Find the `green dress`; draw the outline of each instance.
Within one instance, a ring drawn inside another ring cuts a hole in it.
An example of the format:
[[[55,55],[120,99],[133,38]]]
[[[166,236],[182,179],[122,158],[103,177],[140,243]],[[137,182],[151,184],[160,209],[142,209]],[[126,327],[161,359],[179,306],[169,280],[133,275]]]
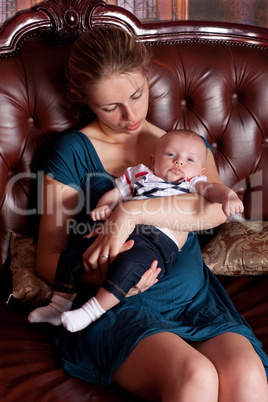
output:
[[[112,373],[127,357],[136,344],[143,338],[159,332],[168,331],[176,334],[187,341],[198,341],[205,340],[225,332],[233,332],[245,336],[252,344],[262,361],[268,378],[268,357],[263,350],[261,343],[255,336],[248,324],[236,310],[221,284],[204,263],[202,258],[198,239],[194,233],[189,233],[186,243],[177,255],[176,260],[166,276],[144,293],[125,299],[105,314],[97,321],[80,332],[70,333],[62,327],[58,328],[55,340],[57,352],[62,361],[64,369],[71,375],[90,382],[109,384],[113,381]],[[105,172],[101,162],[90,140],[81,131],[74,131],[61,137],[53,149],[50,156],[45,172],[61,182],[77,189],[82,189],[86,201],[78,224],[80,231],[77,236],[82,235],[83,221],[88,229],[84,213],[88,213],[90,209],[94,208],[100,196],[114,186],[114,178]],[[85,294],[81,293],[77,298],[75,308],[83,303],[96,293],[97,289],[92,286]]]

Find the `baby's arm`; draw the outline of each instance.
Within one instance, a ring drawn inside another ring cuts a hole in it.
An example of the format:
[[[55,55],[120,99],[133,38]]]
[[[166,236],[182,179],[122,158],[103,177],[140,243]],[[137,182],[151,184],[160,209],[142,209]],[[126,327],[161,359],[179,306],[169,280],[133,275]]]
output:
[[[91,211],[91,217],[93,221],[104,220],[110,217],[111,214],[115,207],[120,204],[123,200],[120,192],[116,186],[115,188],[105,193],[100,199],[97,204],[96,208]]]
[[[235,214],[244,212],[244,207],[242,202],[234,191],[226,186],[220,183],[213,183],[202,181],[200,181],[195,184],[196,188],[196,191],[207,199],[212,202],[221,203],[223,211],[226,215],[228,217]]]

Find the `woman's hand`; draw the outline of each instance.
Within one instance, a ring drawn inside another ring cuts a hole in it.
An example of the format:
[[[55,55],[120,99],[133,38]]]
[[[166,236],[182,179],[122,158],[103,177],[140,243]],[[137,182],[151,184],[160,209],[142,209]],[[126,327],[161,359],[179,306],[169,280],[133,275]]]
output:
[[[101,225],[92,233],[88,237],[97,236],[95,240],[88,248],[83,255],[83,264],[86,271],[89,272],[93,270],[98,270],[103,275],[107,273],[110,263],[116,258],[118,254],[127,250],[133,247],[134,241],[127,241],[128,237],[133,231],[137,222],[134,220],[130,220],[128,215],[121,208],[117,208],[113,213],[110,218]]]
[[[104,254],[100,255],[100,256],[97,262],[92,266],[90,265],[91,245],[85,252],[83,255],[83,262],[85,269],[87,273],[84,278],[88,278],[90,284],[101,285],[107,274],[109,266],[112,261],[109,257],[109,255]],[[121,248],[118,254],[128,250],[134,245],[134,240],[130,240],[126,242],[125,242]]]
[[[157,278],[161,270],[158,266],[158,261],[154,260],[156,261],[153,261],[150,268],[145,272],[136,286],[132,287],[126,296],[126,297],[130,297],[146,291],[149,288],[158,282]]]

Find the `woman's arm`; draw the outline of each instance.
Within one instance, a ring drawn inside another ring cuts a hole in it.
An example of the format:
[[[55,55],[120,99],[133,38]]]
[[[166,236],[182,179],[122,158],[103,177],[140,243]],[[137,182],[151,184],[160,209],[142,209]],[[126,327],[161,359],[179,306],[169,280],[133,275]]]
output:
[[[111,216],[104,224],[96,240],[84,254],[83,258],[85,269],[97,269],[99,265],[99,258],[101,254],[108,255],[111,261],[117,256],[120,249],[137,224],[144,224],[153,225],[161,227],[167,227],[174,230],[185,232],[210,229],[219,225],[226,221],[226,217],[222,210],[221,204],[214,204],[197,194],[187,194],[175,196],[131,201],[120,204],[114,211]],[[209,148],[207,154],[207,158],[205,166],[209,182],[220,182],[213,156]]]
[[[209,183],[200,181],[196,183],[196,189],[198,193],[202,195],[210,201],[222,204],[223,211],[228,218],[232,215],[242,213],[244,209],[242,201],[239,198],[235,191],[220,183]]]
[[[38,274],[48,282],[53,283],[54,278],[59,257],[62,251],[67,248],[69,236],[68,231],[68,227],[74,218],[76,208],[78,204],[78,192],[72,188],[61,183],[47,175],[45,175],[42,184],[42,196],[41,194],[42,212],[39,229],[37,253],[36,270]]]
[[[42,213],[39,228],[36,268],[37,273],[49,283],[53,283],[54,278],[56,271],[58,262],[61,252],[65,250],[68,246],[69,234],[71,229],[75,223],[75,217],[78,204],[78,192],[72,188],[63,184],[47,175],[45,175],[42,184]],[[144,274],[141,280],[134,289],[130,291],[129,295],[137,294],[137,290],[145,291],[149,287],[157,282],[157,276],[161,270],[157,268],[157,264],[153,262],[150,269]],[[91,270],[90,274],[85,277],[85,281],[94,284],[101,284],[99,272]],[[133,242],[123,244],[120,251],[124,251],[131,247]],[[108,270],[108,264],[107,267],[102,266],[102,272],[105,276],[105,269]]]

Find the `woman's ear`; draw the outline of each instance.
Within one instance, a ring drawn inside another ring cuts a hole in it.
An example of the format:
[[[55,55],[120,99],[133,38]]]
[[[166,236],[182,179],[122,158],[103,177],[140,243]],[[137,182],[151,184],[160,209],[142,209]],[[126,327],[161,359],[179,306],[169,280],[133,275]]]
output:
[[[201,171],[200,175],[203,175],[206,169],[204,167]]]

